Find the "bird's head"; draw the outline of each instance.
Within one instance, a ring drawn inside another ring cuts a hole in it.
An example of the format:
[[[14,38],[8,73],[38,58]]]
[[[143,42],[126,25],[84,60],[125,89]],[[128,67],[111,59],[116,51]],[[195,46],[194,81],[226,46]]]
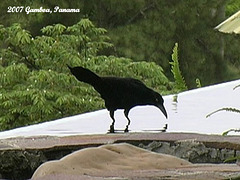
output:
[[[163,106],[164,101],[162,97],[159,93],[155,92],[154,91],[153,98],[151,104],[159,108],[165,116],[167,118],[168,118],[166,108],[165,110],[164,104]]]

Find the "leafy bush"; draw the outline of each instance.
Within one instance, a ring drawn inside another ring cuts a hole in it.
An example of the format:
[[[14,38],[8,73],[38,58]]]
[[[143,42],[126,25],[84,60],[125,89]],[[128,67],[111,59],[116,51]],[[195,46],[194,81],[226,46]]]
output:
[[[0,26],[0,41],[1,45],[0,58],[0,130],[4,130],[59,118],[103,108],[104,102],[93,88],[86,84],[78,82],[69,72],[66,64],[73,66],[83,66],[91,69],[101,75],[109,75],[127,77],[134,77],[143,81],[149,86],[157,90],[166,94],[168,90],[172,90],[172,86],[164,74],[162,68],[153,63],[140,62],[136,63],[130,59],[99,55],[98,53],[102,50],[113,46],[110,42],[105,29],[95,27],[89,19],[83,19],[79,22],[71,26],[67,27],[61,24],[57,24],[45,27],[40,30],[44,35],[34,37],[26,30],[21,28],[20,24],[14,24],[9,27]]]

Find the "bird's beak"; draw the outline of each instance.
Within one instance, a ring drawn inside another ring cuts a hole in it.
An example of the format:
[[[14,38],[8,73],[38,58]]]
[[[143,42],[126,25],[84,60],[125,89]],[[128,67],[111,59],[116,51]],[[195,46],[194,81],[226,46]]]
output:
[[[166,109],[165,108],[163,105],[157,105],[157,106],[162,112],[165,116],[167,118],[168,118]]]

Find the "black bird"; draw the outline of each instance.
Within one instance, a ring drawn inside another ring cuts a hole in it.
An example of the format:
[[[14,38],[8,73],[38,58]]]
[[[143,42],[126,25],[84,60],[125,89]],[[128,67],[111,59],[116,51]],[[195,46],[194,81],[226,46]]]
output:
[[[126,118],[128,119],[128,123],[124,131],[124,132],[128,132],[128,127],[130,124],[130,120],[128,116],[130,109],[136,106],[141,105],[152,105],[158,107],[162,112],[167,119],[167,113],[165,109],[163,104],[164,100],[160,94],[147,87],[140,81],[136,79],[130,78],[108,77],[101,77],[94,73],[88,69],[81,67],[73,67],[73,68],[68,65],[68,67],[73,75],[80,81],[92,85],[97,92],[98,92],[105,101],[105,105],[108,110],[113,121],[110,127],[110,133],[114,133],[114,125],[115,121],[114,116],[114,112],[118,109],[124,109],[124,113]]]

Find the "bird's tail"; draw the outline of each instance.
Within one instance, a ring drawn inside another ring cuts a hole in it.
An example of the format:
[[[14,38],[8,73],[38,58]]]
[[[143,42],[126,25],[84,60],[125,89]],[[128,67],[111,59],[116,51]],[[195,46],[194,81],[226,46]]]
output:
[[[82,82],[88,83],[89,84],[93,86],[93,87],[97,87],[101,81],[101,77],[100,77],[96,74],[89,70],[90,69],[85,68],[78,66],[80,67],[70,67],[67,63],[67,65],[71,72],[76,78],[78,80]]]
[[[71,70],[72,68],[70,65],[66,64],[69,69]]]

